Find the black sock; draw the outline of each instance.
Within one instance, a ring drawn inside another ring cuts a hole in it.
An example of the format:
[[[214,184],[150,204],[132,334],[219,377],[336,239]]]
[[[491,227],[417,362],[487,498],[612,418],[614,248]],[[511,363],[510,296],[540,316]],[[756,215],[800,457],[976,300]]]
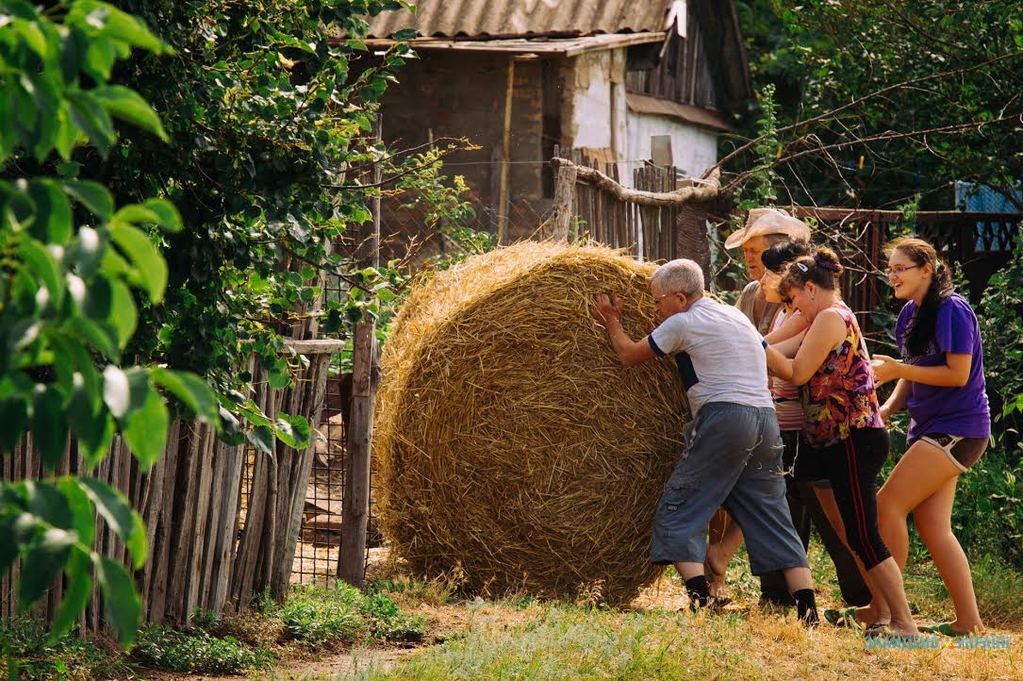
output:
[[[691,607],[705,607],[709,599],[709,586],[704,574],[685,580],[685,585],[690,601]]]
[[[797,610],[798,618],[806,624],[810,625],[817,624],[819,621],[815,599],[815,592],[811,589],[803,589],[795,591],[792,595],[797,605]]]

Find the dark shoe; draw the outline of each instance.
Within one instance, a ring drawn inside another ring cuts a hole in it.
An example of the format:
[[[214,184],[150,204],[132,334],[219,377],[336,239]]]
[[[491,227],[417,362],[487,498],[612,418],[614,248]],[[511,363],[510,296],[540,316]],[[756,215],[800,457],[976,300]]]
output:
[[[706,605],[701,605],[694,599],[690,599],[688,610],[693,613],[702,611],[711,614],[715,614],[720,612],[727,606],[731,604],[731,599],[724,597],[717,597],[711,596],[707,601]]]

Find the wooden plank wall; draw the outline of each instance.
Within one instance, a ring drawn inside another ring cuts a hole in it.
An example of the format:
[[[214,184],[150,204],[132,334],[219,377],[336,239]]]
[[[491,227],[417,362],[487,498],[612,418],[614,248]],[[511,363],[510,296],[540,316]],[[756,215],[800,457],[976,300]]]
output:
[[[211,427],[178,419],[171,424],[165,453],[148,472],[142,472],[120,437],[116,437],[107,457],[89,472],[72,439],[55,475],[90,475],[124,492],[146,523],[150,560],[134,575],[143,603],[144,619],[149,622],[184,623],[199,609],[218,611],[246,608],[253,595],[269,587],[276,596],[283,596],[289,582],[313,452],[312,444],[300,453],[274,441],[273,456],[257,455],[247,510],[241,506],[241,479],[247,448],[220,443]],[[300,371],[292,388],[277,390],[268,389],[265,370],[251,362],[253,398],[272,420],[281,412],[303,416],[315,427],[323,406],[330,356],[340,350],[340,341],[290,341],[291,346],[308,358],[308,367]],[[10,481],[48,477],[27,433],[11,455],[1,458],[0,475]],[[18,614],[16,588],[21,566],[16,562],[9,574],[0,579],[0,617],[9,618]],[[128,564],[127,548],[101,520],[97,519],[96,551]],[[30,615],[47,620],[56,610],[63,593],[64,582],[58,579]],[[97,587],[80,623],[88,630],[99,631],[103,625],[102,604]]]

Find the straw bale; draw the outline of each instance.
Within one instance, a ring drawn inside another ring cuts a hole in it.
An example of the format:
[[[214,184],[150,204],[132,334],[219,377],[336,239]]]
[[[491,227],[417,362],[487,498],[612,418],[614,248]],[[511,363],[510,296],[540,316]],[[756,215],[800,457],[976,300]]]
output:
[[[618,363],[604,332],[589,316],[589,302],[600,292],[615,292],[625,301],[623,323],[634,339],[643,337],[655,324],[654,306],[647,287],[654,268],[602,247],[527,242],[474,257],[416,287],[410,294],[384,347],[374,446],[377,470],[374,483],[382,529],[397,553],[418,573],[429,577],[458,573],[469,590],[494,594],[521,592],[553,597],[593,596],[595,589],[606,602],[626,602],[659,574],[647,561],[652,516],[663,485],[681,450],[681,430],[690,414],[672,361],[654,361],[627,370]]]

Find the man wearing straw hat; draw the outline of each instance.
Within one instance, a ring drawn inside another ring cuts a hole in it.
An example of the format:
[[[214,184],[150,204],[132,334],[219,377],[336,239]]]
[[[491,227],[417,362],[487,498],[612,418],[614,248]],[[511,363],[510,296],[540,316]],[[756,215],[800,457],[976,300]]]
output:
[[[712,603],[704,568],[707,546],[707,523],[719,507],[724,506],[744,530],[751,568],[755,575],[781,570],[801,619],[809,624],[817,621],[814,593],[805,551],[793,527],[786,502],[781,456],[781,436],[768,384],[761,336],[741,312],[704,295],[704,276],[698,263],[688,259],[676,259],[659,267],[649,285],[662,321],[643,341],[633,341],[621,326],[622,303],[604,294],[598,296],[592,316],[604,325],[616,354],[626,367],[670,354],[674,355],[694,419],[686,428],[684,450],[663,491],[655,514],[651,543],[651,562],[674,565],[684,579],[692,607],[704,607]]]
[[[742,291],[736,305],[764,337],[769,334],[780,305],[768,302],[759,281],[766,272],[760,256],[770,247],[780,242],[799,240],[810,241],[811,233],[807,225],[783,210],[769,207],[750,209],[745,226],[730,235],[725,242],[726,249],[740,248],[751,280]],[[870,601],[870,593],[856,565],[855,560],[829,523],[812,489],[805,483],[797,483],[787,475],[787,499],[793,523],[804,547],[808,549],[812,522],[835,565],[840,588],[845,600],[853,605],[864,605]],[[734,523],[730,523],[727,515],[722,511],[711,521],[710,528],[712,545],[708,567],[712,592],[722,587],[728,562],[742,541],[742,533]],[[791,603],[783,575],[775,571],[761,576],[761,593],[764,600],[785,604]]]

